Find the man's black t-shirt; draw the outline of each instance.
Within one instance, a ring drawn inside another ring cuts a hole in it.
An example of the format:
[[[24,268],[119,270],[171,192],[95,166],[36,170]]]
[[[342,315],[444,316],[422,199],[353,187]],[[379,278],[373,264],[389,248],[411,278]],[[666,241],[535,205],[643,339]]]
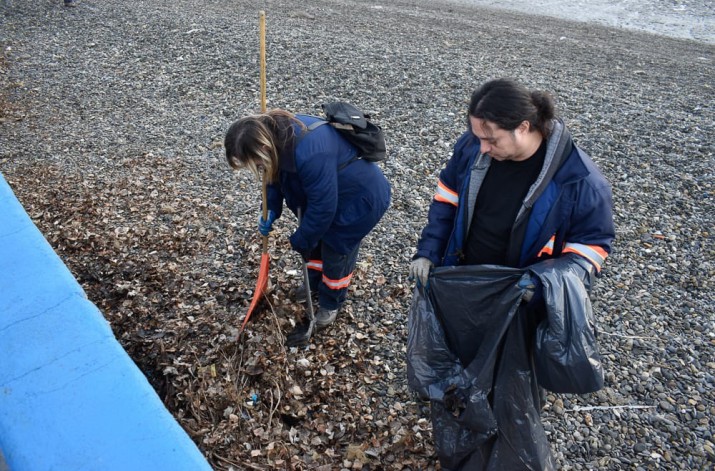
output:
[[[493,160],[478,193],[476,204],[465,247],[465,258],[464,263],[469,265],[484,264],[506,265],[506,252],[509,245],[512,227],[523,201],[530,187],[539,175],[545,159],[547,141],[543,140],[535,154],[523,161],[501,161]]]

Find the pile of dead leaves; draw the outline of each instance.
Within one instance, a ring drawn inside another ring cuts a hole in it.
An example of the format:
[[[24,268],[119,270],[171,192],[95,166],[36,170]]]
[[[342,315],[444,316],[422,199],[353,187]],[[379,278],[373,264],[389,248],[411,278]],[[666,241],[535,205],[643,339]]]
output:
[[[79,172],[65,172],[62,165],[44,162],[25,165],[8,180],[33,220],[110,322],[114,333],[157,391],[163,401],[216,469],[428,469],[436,466],[430,441],[430,422],[405,385],[404,360],[404,325],[397,326],[367,301],[379,299],[383,310],[403,310],[410,293],[405,286],[388,287],[383,276],[371,276],[370,256],[360,262],[351,296],[336,324],[316,334],[308,348],[285,349],[284,336],[304,314],[304,306],[288,300],[288,290],[300,282],[300,264],[280,232],[272,240],[271,280],[268,295],[244,332],[238,330],[252,296],[260,260],[260,239],[246,235],[227,213],[228,202],[211,196],[212,192],[185,191],[180,182],[192,172],[177,160],[145,155],[112,163],[112,171],[100,172],[87,168]],[[53,198],[32,188],[51,188],[63,197]]]

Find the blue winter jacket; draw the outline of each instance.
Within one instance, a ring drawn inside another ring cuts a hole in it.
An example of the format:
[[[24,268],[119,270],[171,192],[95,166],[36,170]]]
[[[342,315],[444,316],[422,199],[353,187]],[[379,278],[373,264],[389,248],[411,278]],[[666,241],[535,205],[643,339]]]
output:
[[[612,213],[612,195],[610,185],[589,157],[572,142],[569,132],[560,120],[553,120],[553,130],[548,139],[544,167],[525,198],[513,226],[505,265],[522,268],[544,259],[557,257],[564,253],[575,253],[589,261],[598,273],[610,250],[615,234]],[[461,136],[455,146],[453,155],[440,174],[437,191],[429,210],[427,226],[423,230],[415,257],[427,257],[437,266],[460,265],[463,259],[463,248],[472,218],[477,194],[491,162],[489,155],[480,153],[480,140],[468,131]]]
[[[303,212],[302,222],[290,239],[292,247],[302,253],[312,250],[321,241],[338,253],[346,254],[353,250],[378,222],[389,206],[391,193],[390,185],[376,164],[357,158],[356,148],[348,142],[331,126],[325,125],[308,132],[295,125],[296,136],[294,152],[287,148],[279,158],[279,181],[267,186],[268,208],[274,211],[277,219],[282,214],[283,200],[295,215],[300,207]],[[296,115],[298,119],[307,126],[320,119],[312,116]]]

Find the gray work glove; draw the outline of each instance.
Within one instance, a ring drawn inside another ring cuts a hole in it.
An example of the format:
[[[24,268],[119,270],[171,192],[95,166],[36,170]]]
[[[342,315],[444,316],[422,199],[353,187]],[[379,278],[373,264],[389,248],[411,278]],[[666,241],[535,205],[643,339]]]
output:
[[[412,261],[410,265],[409,278],[418,282],[418,286],[426,286],[430,272],[433,267],[431,260],[425,257],[421,257]]]
[[[522,301],[530,307],[533,307],[543,299],[543,289],[541,281],[537,276],[531,275],[531,273],[527,271],[521,278],[517,285],[517,287],[523,290]]]

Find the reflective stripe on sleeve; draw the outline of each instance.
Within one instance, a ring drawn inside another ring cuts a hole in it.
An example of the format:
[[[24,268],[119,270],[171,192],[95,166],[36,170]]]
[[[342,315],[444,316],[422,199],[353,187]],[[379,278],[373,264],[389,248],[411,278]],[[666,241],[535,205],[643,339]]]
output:
[[[434,199],[437,201],[443,202],[457,206],[459,201],[458,194],[449,188],[440,180],[438,180],[438,184],[436,194],[435,192]]]
[[[540,257],[544,255],[553,255],[553,251],[555,240],[555,235],[553,235],[550,239],[544,246],[537,255],[537,257]]]
[[[575,253],[589,260],[599,272],[607,256],[607,252],[597,245],[588,245],[576,243],[566,243],[564,248],[563,253]]]
[[[338,290],[346,288],[349,286],[351,279],[353,275],[351,272],[350,274],[343,278],[339,280],[334,280],[330,279],[323,275],[322,282],[329,288],[333,290]]]

